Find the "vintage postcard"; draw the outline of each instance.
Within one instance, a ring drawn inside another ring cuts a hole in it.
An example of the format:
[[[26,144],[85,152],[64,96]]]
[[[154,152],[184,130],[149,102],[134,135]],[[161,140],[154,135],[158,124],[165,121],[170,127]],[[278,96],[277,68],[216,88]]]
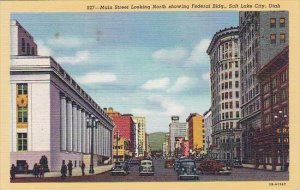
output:
[[[1,178],[0,189],[111,189],[289,189],[300,189],[299,146],[299,77],[298,73],[299,67],[299,1],[293,1],[194,1],[4,1],[0,2],[1,91],[0,144]]]

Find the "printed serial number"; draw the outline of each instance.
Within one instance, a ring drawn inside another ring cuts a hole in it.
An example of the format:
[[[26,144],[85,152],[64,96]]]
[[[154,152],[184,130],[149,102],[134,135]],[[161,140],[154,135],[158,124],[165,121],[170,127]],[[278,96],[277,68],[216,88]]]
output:
[[[269,186],[286,186],[286,183],[284,182],[271,182],[270,181]]]

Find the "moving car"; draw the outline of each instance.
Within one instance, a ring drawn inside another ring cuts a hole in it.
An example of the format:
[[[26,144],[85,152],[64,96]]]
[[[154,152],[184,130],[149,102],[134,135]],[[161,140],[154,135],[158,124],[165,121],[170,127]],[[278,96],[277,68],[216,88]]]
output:
[[[186,179],[199,179],[199,174],[198,174],[195,161],[191,159],[184,159],[179,161],[179,167],[177,171],[178,178],[179,180]]]
[[[126,162],[116,162],[114,167],[111,170],[111,175],[125,175],[129,174],[129,170],[128,163]]]
[[[231,170],[228,169],[230,168],[227,168],[226,164],[223,163],[219,161],[215,160],[206,160],[202,162],[201,162],[198,168],[199,171],[203,174],[227,174],[227,175],[231,174]]]
[[[141,160],[139,168],[139,175],[154,175],[154,168],[152,160]]]

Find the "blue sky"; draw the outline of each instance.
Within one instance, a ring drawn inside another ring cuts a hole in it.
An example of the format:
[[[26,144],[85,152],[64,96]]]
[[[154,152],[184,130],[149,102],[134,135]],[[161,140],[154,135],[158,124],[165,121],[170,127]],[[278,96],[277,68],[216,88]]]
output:
[[[38,55],[51,55],[81,86],[102,107],[112,107],[117,111],[146,117],[147,125],[147,132],[167,131],[171,115],[179,115],[181,121],[185,121],[189,114],[195,112],[203,114],[210,106],[209,58],[205,52],[213,35],[221,29],[238,25],[238,12],[129,12],[117,13],[111,12],[109,13],[44,13],[28,14],[24,13],[12,14],[11,18],[17,20],[31,33],[38,45]]]

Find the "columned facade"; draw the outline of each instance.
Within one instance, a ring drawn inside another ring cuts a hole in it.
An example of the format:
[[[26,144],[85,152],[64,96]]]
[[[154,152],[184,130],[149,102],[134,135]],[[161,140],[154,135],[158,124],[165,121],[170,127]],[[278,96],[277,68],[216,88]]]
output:
[[[10,76],[11,96],[12,100],[11,107],[11,148],[11,163],[22,167],[26,162],[31,170],[34,164],[39,162],[42,156],[47,156],[49,171],[59,171],[63,160],[68,161],[72,161],[74,167],[78,167],[83,160],[87,166],[90,164],[89,156],[91,152],[91,129],[87,127],[87,119],[93,117],[98,120],[100,124],[94,130],[94,165],[100,164],[107,159],[112,159],[110,152],[112,148],[110,134],[115,126],[112,120],[100,107],[52,57],[42,56],[32,55],[23,56],[21,55],[11,55]],[[28,32],[17,22],[12,22],[13,29],[18,28],[28,35]],[[32,42],[34,45],[32,36],[21,36]],[[12,41],[18,41],[19,39],[12,38]],[[15,38],[21,37],[16,34]]]

